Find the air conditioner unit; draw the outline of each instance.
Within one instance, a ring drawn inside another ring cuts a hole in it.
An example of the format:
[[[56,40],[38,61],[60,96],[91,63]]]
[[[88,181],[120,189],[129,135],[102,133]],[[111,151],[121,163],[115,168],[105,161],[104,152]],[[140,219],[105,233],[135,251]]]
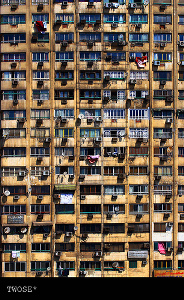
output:
[[[73,234],[73,232],[65,232],[65,236],[67,237],[71,237]]]
[[[13,200],[19,200],[20,196],[18,195],[14,195],[13,198]]]
[[[118,140],[118,138],[117,137],[113,137],[112,140],[112,142],[117,142]]]
[[[143,260],[142,263],[144,265],[148,264],[147,263],[147,260]]]
[[[38,80],[37,84],[40,86],[44,85],[43,84],[43,80]]]
[[[94,4],[93,0],[92,2],[91,0],[89,3],[88,1],[88,6],[93,6]]]
[[[109,81],[110,80],[110,76],[108,75],[107,74],[104,78],[105,81]]]
[[[67,138],[62,138],[62,143],[66,143],[67,142]]]
[[[63,41],[61,44],[62,47],[67,47],[68,46],[68,42],[67,41]]]
[[[62,252],[60,251],[55,251],[55,256],[59,257],[60,255],[61,257]]]
[[[11,68],[16,68],[17,64],[18,63],[15,62],[11,63]]]
[[[118,156],[120,159],[124,159],[125,157],[125,153],[119,153]]]
[[[54,199],[60,199],[60,194],[54,194],[53,198],[54,196]]]
[[[13,99],[13,104],[15,104],[13,105],[18,104],[18,99]]]
[[[104,8],[108,8],[107,9],[111,8],[111,3],[105,3],[104,6]]]
[[[107,156],[111,156],[112,154],[112,152],[107,152],[107,154],[106,152]]]
[[[86,196],[85,195],[81,195],[80,198],[81,200],[85,200]]]
[[[117,195],[118,197],[117,193],[113,193],[115,194],[112,194],[112,199],[117,199]]]
[[[50,171],[48,170],[44,170],[42,173],[43,176],[49,176],[50,175]]]
[[[80,174],[79,177],[80,179],[84,179],[85,177],[85,175],[84,174]]]
[[[95,252],[95,257],[101,257],[102,255],[102,251],[99,251]]]
[[[67,121],[67,118],[61,118],[61,122],[64,123],[68,122]]]
[[[184,47],[184,41],[179,41],[179,46]]]
[[[38,66],[41,67],[43,66],[43,62],[39,61],[41,62],[38,62]]]
[[[112,23],[111,26],[113,28],[117,28],[118,26],[118,24],[116,23]]]
[[[46,143],[50,143],[51,142],[51,138],[49,137],[48,136],[45,140]]]
[[[166,121],[166,123],[171,123],[172,121],[172,119],[171,118],[167,118]]]
[[[43,100],[42,99],[38,99],[38,104],[42,104],[43,102]]]
[[[119,39],[118,44],[118,46],[124,46],[128,43],[125,41],[120,41]]]
[[[38,195],[37,198],[37,200],[43,200],[43,195]]]
[[[99,116],[95,118],[96,123],[97,122],[101,122],[102,121],[102,117],[100,116]]]
[[[129,82],[129,84],[134,84],[132,85],[136,84],[136,79],[130,79]]]
[[[160,47],[166,47],[166,43],[160,43]]]
[[[161,85],[165,85],[166,84],[166,80],[161,80],[160,83]]]
[[[19,118],[18,121],[19,123],[23,123],[27,120],[24,118]]]
[[[87,275],[87,271],[81,270],[80,271],[80,275]]]
[[[72,179],[74,179],[74,174],[69,174],[69,178]]]
[[[136,23],[136,27],[138,28],[142,28],[142,24],[140,23]]]
[[[94,43],[93,41],[87,41],[87,45],[90,47],[92,47]]]
[[[37,159],[38,161],[42,161],[43,159],[43,157],[42,156],[38,156]]]
[[[94,137],[94,142],[101,142],[102,141],[102,137],[96,137],[95,139]]]
[[[133,9],[137,8],[137,4],[135,3],[129,3],[129,8]]]
[[[63,1],[62,4],[62,6],[67,6],[68,5],[68,1]]]
[[[18,174],[18,176],[22,177],[26,176],[26,172],[24,171],[20,171]]]
[[[155,61],[153,62],[154,66],[160,66],[160,61]]]
[[[13,80],[12,83],[12,85],[15,85],[13,86],[18,85],[18,81],[17,80]]]
[[[43,272],[39,271],[37,273],[36,271],[36,276],[40,276],[44,273]]]

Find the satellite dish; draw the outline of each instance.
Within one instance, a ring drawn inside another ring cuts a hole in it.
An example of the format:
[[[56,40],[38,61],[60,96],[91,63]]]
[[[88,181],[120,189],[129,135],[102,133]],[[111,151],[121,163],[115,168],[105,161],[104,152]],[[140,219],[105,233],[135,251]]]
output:
[[[10,231],[10,227],[5,227],[4,229],[4,233],[8,234]]]
[[[119,267],[119,263],[117,262],[113,262],[112,265],[113,268],[115,268]]]
[[[27,232],[27,228],[26,227],[22,227],[24,228],[21,228],[21,233],[26,233]]]
[[[78,227],[76,226],[74,226],[74,231],[77,231],[78,229]]]
[[[5,190],[4,193],[5,196],[9,196],[10,195],[10,191],[9,190]]]
[[[149,0],[144,0],[144,5],[148,5],[149,4]]]
[[[51,271],[51,267],[47,267],[47,270],[48,272]]]
[[[79,114],[78,118],[81,119],[85,118],[84,117],[84,115],[83,114]]]

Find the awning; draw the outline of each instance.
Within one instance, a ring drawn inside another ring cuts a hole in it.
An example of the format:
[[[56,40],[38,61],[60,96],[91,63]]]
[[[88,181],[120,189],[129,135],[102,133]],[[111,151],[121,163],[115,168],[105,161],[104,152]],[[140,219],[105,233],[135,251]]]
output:
[[[35,226],[52,226],[53,224],[53,222],[49,221],[47,222],[32,222],[32,225]]]
[[[29,225],[26,223],[4,223],[2,224],[1,225],[1,226],[8,227],[26,227]]]
[[[55,188],[54,189],[58,191],[61,190],[75,190],[76,189],[76,185],[66,185],[58,184],[60,185],[55,185]]]

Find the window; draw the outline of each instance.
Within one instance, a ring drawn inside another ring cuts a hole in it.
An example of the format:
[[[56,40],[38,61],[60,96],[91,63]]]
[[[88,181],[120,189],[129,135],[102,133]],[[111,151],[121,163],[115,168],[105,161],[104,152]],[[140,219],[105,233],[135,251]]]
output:
[[[184,15],[179,15],[179,20],[178,24],[182,24],[183,26],[184,22]]]
[[[171,247],[172,247],[172,242],[154,242],[154,251],[159,251],[158,248],[158,247],[160,243],[163,244],[163,245],[165,249],[166,250]]]
[[[129,223],[128,226],[128,232],[130,232],[130,231],[134,233],[149,233],[150,228],[149,227],[149,223]]]
[[[32,96],[33,98],[33,100],[43,100],[41,101],[49,100],[49,90],[33,90]]]
[[[165,232],[169,230],[170,232],[170,227],[166,225],[168,224],[166,223],[154,223],[154,232]]]
[[[133,33],[129,34],[129,41],[132,42],[147,42],[149,41],[149,37],[148,33]]]
[[[100,135],[100,129],[98,128],[92,128],[88,129],[84,128],[81,128],[80,131],[80,137],[91,138],[99,137]]]
[[[101,33],[93,33],[85,32],[87,33],[82,32],[84,33],[79,33],[79,41],[82,42],[92,41],[95,42],[100,42],[101,40]]]
[[[61,267],[61,269],[66,269],[66,268],[70,270],[75,270],[75,262],[73,261],[57,261],[56,264],[56,268],[58,271]]]
[[[124,61],[126,60],[126,53],[124,52],[108,52],[106,53],[108,57],[111,57],[112,62],[116,62],[119,61],[117,62]]]
[[[148,204],[146,203],[144,204],[129,204],[129,214],[137,214],[141,213],[139,214],[144,214],[149,212],[148,209]]]
[[[104,33],[104,42],[109,42],[113,43],[114,42],[118,42],[125,41],[125,33]]]
[[[96,234],[101,233],[101,224],[96,223],[90,224],[86,224],[82,223],[84,224],[80,224],[80,233],[89,233],[93,234],[98,233]]]
[[[31,194],[34,195],[50,195],[50,186],[48,185],[44,185],[42,186],[31,186]]]
[[[172,260],[162,260],[164,261],[160,260],[155,260],[154,263],[154,269],[167,269],[171,270],[172,268]]]
[[[130,119],[140,120],[141,119],[145,119],[149,120],[149,116],[150,112],[149,113],[149,108],[147,109],[130,109],[128,110],[129,118]]]
[[[178,147],[178,157],[184,157],[184,147]]]
[[[148,156],[148,147],[129,147],[129,155],[132,156]]]
[[[125,172],[125,167],[119,167],[107,166],[109,167],[104,167],[104,176],[118,176],[120,174],[124,174]]]
[[[59,174],[66,175],[64,174],[69,175],[73,175],[74,173],[74,167],[72,166],[56,166],[55,169],[55,174],[57,175],[61,175]]]
[[[104,71],[104,79],[106,76],[110,76],[110,79],[119,80],[119,79],[124,80],[125,78],[125,72],[123,71]]]
[[[55,129],[55,137],[64,138],[62,137],[73,138],[74,136],[74,129],[72,128],[61,128],[59,129]]]
[[[75,250],[75,243],[69,243],[63,242],[65,243],[55,243],[55,251],[70,252],[76,251]],[[58,263],[62,263],[64,262],[60,262]]]
[[[69,100],[73,100],[74,98],[74,90],[55,90],[55,94],[54,98],[57,100],[67,99]]]
[[[19,215],[26,214],[26,205],[4,205],[3,208],[3,214],[17,214]]]
[[[55,40],[56,42],[69,41],[73,42],[74,40],[74,33],[55,33]]]
[[[80,174],[89,175],[101,175],[101,167],[80,167]]]
[[[173,96],[173,91],[171,90],[165,90],[161,89],[163,90],[154,90],[153,92],[153,96],[154,100],[167,100],[168,97],[172,98]]]
[[[103,97],[108,97],[113,100],[125,100],[125,90],[104,90],[103,93]]]
[[[49,80],[49,71],[33,71],[33,80]]]
[[[24,147],[4,147],[3,150],[3,156],[12,157],[26,157],[26,148]]]
[[[149,190],[148,192],[149,188],[148,185],[129,185],[129,194],[132,195],[147,194],[148,194]]]
[[[155,81],[159,81],[163,80],[170,81],[172,80],[172,72],[170,71],[154,71],[154,79]]]
[[[26,43],[26,34],[24,33],[4,33],[3,35],[2,33],[2,38],[1,42],[4,43]]]
[[[166,139],[164,138],[172,139],[172,129],[168,128],[154,128],[153,138]]]
[[[46,110],[42,109],[32,109],[31,112],[31,119],[50,119],[50,110],[48,109],[44,109]]]
[[[155,194],[160,195],[158,194],[163,195],[171,195],[172,193],[172,185],[154,185],[154,194],[157,195]]]
[[[55,80],[65,80],[65,79],[69,80],[73,80],[74,78],[74,72],[72,71],[55,71]]]
[[[26,71],[3,71],[2,74],[2,80],[7,81],[17,80],[16,81],[26,80]]]
[[[97,270],[101,270],[101,263],[100,261],[96,262],[98,261],[81,261],[80,264],[80,270],[91,269]]]
[[[184,138],[184,129],[182,128],[178,128],[178,138]]]
[[[101,71],[80,71],[80,80],[97,80],[101,79]]]
[[[172,59],[172,53],[164,53],[159,52],[157,53],[152,54],[154,55],[154,56],[153,60],[155,61],[168,62],[170,61],[171,63]]]
[[[104,222],[104,231],[107,233],[111,233],[109,234],[116,233],[125,233],[125,224],[123,223],[114,224],[110,223],[112,224],[107,223],[106,225]]]
[[[49,60],[49,53],[47,52],[33,52],[32,55],[32,61],[35,62],[48,62]]]
[[[168,176],[170,175],[171,177],[172,173],[172,166],[154,166],[154,173],[155,175]]]
[[[124,185],[105,185],[104,188],[104,195],[124,195],[125,193],[125,189]]]
[[[129,175],[148,175],[148,167],[146,166],[130,166],[129,169]]]
[[[37,205],[31,204],[31,213],[34,214],[49,214],[50,212],[50,204],[43,204]]]
[[[34,156],[49,156],[50,154],[50,148],[46,147],[31,147],[31,154],[29,155]]]
[[[179,37],[179,41],[184,41],[184,34],[179,34],[178,37]]]
[[[123,204],[104,204],[104,213],[119,214],[119,213],[124,214],[125,212],[125,205]]]
[[[11,177],[19,176],[19,172],[26,172],[26,167],[3,167],[2,170],[2,176],[4,177],[8,177],[13,176]]]
[[[96,21],[100,21],[101,19],[101,15],[99,14],[79,14],[79,18],[80,22],[83,20],[87,21],[85,22],[88,23],[96,23]]]
[[[103,118],[106,119],[124,119],[125,117],[125,109],[104,109],[104,113]]]
[[[155,204],[154,205],[154,212],[159,212],[163,213],[168,212],[172,212],[172,204],[166,203],[157,203]]]
[[[92,213],[96,214],[97,213],[101,213],[101,205],[99,204],[81,204],[80,207],[80,214]]]
[[[74,61],[74,52],[56,52],[55,55],[55,59],[57,62],[68,61]]]
[[[26,262],[20,261],[22,262],[4,262],[4,271],[7,272],[25,272],[26,270]]]
[[[50,262],[48,261],[31,261],[31,271],[46,271],[48,267],[49,269],[50,267]]]
[[[118,23],[122,24],[120,23],[125,23],[125,14],[114,14],[110,13],[112,14],[104,14],[104,23]]]
[[[31,166],[31,176],[41,176],[43,175],[43,171],[49,171],[50,174],[50,169],[49,165],[48,167],[46,166],[41,167],[43,166]]]
[[[129,18],[129,22],[132,23],[148,23],[148,15],[146,14],[132,14],[134,15],[130,15]]]
[[[16,120],[20,118],[26,118],[26,110],[15,110],[17,111],[11,110],[5,110],[3,111],[2,112],[2,119],[5,120]]]
[[[6,191],[10,191],[10,195],[26,195],[26,186],[3,186],[3,194],[5,190]]]
[[[6,243],[3,245],[4,251],[4,253],[11,253],[13,251],[20,251],[20,253],[25,253],[26,251],[26,243]]]
[[[101,155],[101,148],[93,148],[87,147],[89,148],[80,148],[80,155],[86,156],[89,155]]]
[[[104,137],[124,137],[125,135],[125,128],[104,128]]]
[[[180,176],[184,176],[184,166],[178,166],[178,175]]]
[[[32,14],[32,23],[37,22],[35,21],[40,21],[44,22],[49,23],[49,14]]]
[[[74,212],[74,204],[56,204],[55,207],[55,213],[58,214],[73,214]]]
[[[81,243],[80,246],[80,252],[92,252],[101,251],[101,245],[100,243],[96,243],[92,242],[93,243]]]
[[[161,42],[171,42],[172,40],[172,34],[166,33],[168,34],[162,33],[154,33],[154,42],[158,43]]]
[[[101,186],[99,185],[80,185],[80,194],[83,195],[101,195]]]
[[[1,5],[13,5],[11,4],[25,5],[26,4],[26,0],[2,0],[1,3]]]
[[[130,71],[130,79],[144,80],[148,80],[149,78],[149,72],[147,71]]]
[[[55,17],[56,22],[58,20],[60,20],[65,23],[74,23],[74,14],[56,14]]]
[[[26,129],[24,128],[21,129],[17,128],[13,129],[15,128],[11,128],[7,129],[3,129],[3,136],[7,138],[25,138],[26,136]]]
[[[101,52],[89,51],[91,52],[82,52],[81,50],[80,55],[80,61],[101,61]]]
[[[2,91],[2,100],[26,100],[26,90],[15,90],[17,91],[9,90],[6,90]]]
[[[49,0],[32,0],[32,5],[36,5],[40,4],[47,5],[49,4]]]
[[[130,128],[129,131],[129,138],[144,138],[148,139],[149,137],[149,132],[148,128]]]
[[[31,128],[30,137],[33,138],[41,138],[50,137],[50,128]]]
[[[173,117],[173,111],[171,110],[163,110],[157,109],[159,110],[153,110],[153,117],[156,119],[163,119],[168,118],[172,119]]]
[[[31,252],[50,252],[50,243],[32,243],[31,246]]]
[[[147,90],[131,90],[130,89],[129,94],[130,99],[140,99],[144,98],[145,99],[148,94],[149,96],[149,91]]]
[[[74,148],[70,147],[56,147],[55,150],[55,156],[73,156],[74,154]]]
[[[70,118],[74,118],[74,109],[56,109],[54,112],[54,114],[56,118],[59,117]]]
[[[137,261],[136,260],[133,260],[129,261],[129,268],[137,268]]]
[[[154,14],[154,24],[172,24],[172,16],[167,14]]]
[[[39,33],[37,33],[37,42],[45,42],[45,43],[49,42],[49,33],[45,32],[45,34]]]
[[[26,61],[26,53],[2,53],[1,61],[4,62],[17,62]]]

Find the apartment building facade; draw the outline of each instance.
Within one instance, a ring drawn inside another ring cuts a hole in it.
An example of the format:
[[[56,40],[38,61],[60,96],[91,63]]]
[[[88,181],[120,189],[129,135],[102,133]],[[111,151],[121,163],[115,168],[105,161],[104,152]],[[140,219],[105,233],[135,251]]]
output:
[[[1,0],[1,164],[1,277],[56,277],[60,276],[85,277],[151,277],[158,271],[182,270],[184,266],[184,148],[183,144],[184,132],[184,28],[184,0],[146,0],[142,1],[128,0],[81,1],[77,0]]]

